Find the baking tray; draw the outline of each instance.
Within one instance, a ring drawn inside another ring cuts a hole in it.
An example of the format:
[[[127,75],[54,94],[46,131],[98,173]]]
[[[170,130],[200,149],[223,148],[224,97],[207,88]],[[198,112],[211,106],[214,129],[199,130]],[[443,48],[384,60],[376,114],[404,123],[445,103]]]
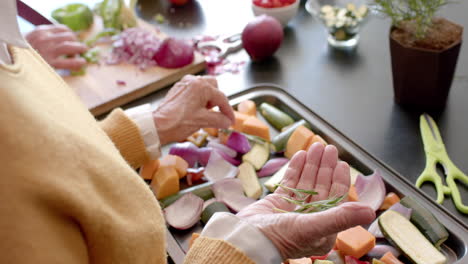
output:
[[[376,169],[380,170],[386,185],[387,191],[392,191],[401,196],[410,195],[425,207],[430,210],[449,231],[450,235],[447,241],[443,244],[442,249],[443,253],[447,256],[448,263],[468,264],[468,223],[463,222],[442,206],[436,203],[428,196],[419,190],[410,182],[404,177],[354,143],[347,137],[340,132],[315,113],[287,93],[282,89],[276,86],[268,84],[260,84],[229,97],[231,105],[235,105],[244,100],[253,100],[258,105],[263,102],[267,102],[277,107],[290,115],[296,120],[303,119],[309,122],[314,133],[321,135],[328,143],[336,146],[339,152],[340,158],[365,175],[369,175]],[[193,232],[201,233],[203,227],[200,221],[197,225],[188,230],[178,230],[169,228],[167,233],[168,253],[172,261],[176,264],[183,263],[183,259],[188,249],[188,244]],[[270,130],[272,137],[278,133],[274,128]],[[260,178],[261,183],[265,182],[270,177]],[[263,119],[260,114],[259,118]]]

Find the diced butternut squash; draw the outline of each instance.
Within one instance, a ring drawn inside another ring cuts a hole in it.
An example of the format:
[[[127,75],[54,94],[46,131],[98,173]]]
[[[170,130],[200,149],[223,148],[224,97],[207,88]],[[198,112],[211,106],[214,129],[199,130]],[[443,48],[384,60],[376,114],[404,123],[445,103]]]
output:
[[[188,164],[185,160],[178,156],[174,155],[168,155],[164,156],[160,161],[160,168],[169,167],[175,168],[178,174],[179,178],[183,178],[187,174]]]
[[[254,102],[250,100],[247,100],[243,101],[237,106],[238,112],[248,115],[252,116],[256,116],[257,113],[256,106],[255,102]]]
[[[354,185],[351,185],[348,192],[348,201],[353,202],[357,202],[359,201],[359,197],[356,189]]]
[[[314,133],[309,129],[304,126],[300,125],[302,126],[297,127],[295,131],[292,134],[288,141],[286,146],[286,150],[284,155],[288,158],[291,159],[293,155],[297,152],[301,150],[305,150],[308,146],[310,142],[314,135]]]
[[[390,208],[391,206],[400,201],[400,199],[398,195],[392,192],[389,192],[386,196],[382,204],[379,209],[380,210],[386,210]]]
[[[139,173],[142,178],[146,180],[150,180],[152,179],[154,174],[159,167],[159,160],[151,160],[145,164],[140,168]]]
[[[402,262],[389,251],[390,252],[385,253],[380,260],[386,264],[403,264],[403,262]],[[424,254],[423,252],[422,254]]]
[[[312,260],[309,258],[303,257],[305,258],[295,259],[289,259],[287,262],[287,263],[292,264],[312,264]]]
[[[151,182],[151,187],[156,195],[156,199],[161,199],[169,196],[178,192],[180,188],[179,183],[179,175],[174,167],[161,167],[156,171]]]
[[[336,243],[337,247],[344,255],[348,255],[354,257],[358,259],[360,258],[370,251],[375,245],[375,237],[369,232],[361,226],[357,226],[338,233]]]
[[[190,238],[189,245],[189,250],[195,241],[200,235],[199,233],[192,233],[191,240]]]
[[[314,135],[310,142],[309,141],[309,145],[306,147],[305,151],[306,150],[315,143],[318,142],[324,145],[325,147],[327,144],[327,143],[322,137],[318,135]]]
[[[218,129],[216,128],[203,128],[203,130],[205,130],[210,136],[217,137],[218,135]]]
[[[240,112],[234,111],[235,118],[235,122],[232,127],[234,130],[239,131],[243,131],[243,127],[245,122],[250,116]]]
[[[252,135],[260,137],[268,141],[270,141],[270,133],[268,125],[263,122],[257,118],[255,117],[250,117],[244,122],[242,132]]]

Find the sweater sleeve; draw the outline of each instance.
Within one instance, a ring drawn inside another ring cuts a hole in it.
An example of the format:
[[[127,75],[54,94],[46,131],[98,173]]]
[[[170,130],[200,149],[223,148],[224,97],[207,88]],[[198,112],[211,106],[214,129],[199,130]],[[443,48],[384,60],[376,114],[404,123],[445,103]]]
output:
[[[201,236],[196,239],[185,259],[184,263],[197,264],[215,263],[232,264],[255,264],[255,262],[242,252],[231,244],[223,240],[219,239],[211,238]]]
[[[124,112],[122,109],[119,108],[114,110],[103,120],[99,122],[101,127],[113,142],[121,154],[132,168],[137,168],[150,160],[149,154],[146,150],[146,146],[142,136],[138,127]]]

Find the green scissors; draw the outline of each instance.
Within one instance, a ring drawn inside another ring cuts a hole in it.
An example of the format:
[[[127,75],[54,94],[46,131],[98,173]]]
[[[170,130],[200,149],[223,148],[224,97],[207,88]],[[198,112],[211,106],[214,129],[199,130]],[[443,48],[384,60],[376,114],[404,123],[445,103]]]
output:
[[[468,206],[463,204],[460,193],[455,181],[458,180],[468,185],[468,176],[461,171],[450,159],[447,153],[436,123],[428,114],[422,114],[420,117],[420,126],[426,157],[426,167],[416,181],[416,187],[419,189],[424,182],[432,182],[435,186],[437,193],[437,203],[442,204],[444,200],[444,195],[452,195],[453,202],[458,210],[464,214],[468,214]],[[444,185],[440,176],[436,170],[436,165],[439,164],[443,166],[446,176],[445,180],[447,185]]]

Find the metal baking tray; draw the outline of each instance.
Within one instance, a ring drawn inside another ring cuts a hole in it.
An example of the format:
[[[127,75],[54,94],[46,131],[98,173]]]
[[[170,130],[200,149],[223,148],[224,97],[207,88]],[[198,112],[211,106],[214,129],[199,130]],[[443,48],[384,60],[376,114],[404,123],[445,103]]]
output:
[[[468,224],[460,220],[445,208],[435,202],[428,196],[416,188],[412,183],[382,162],[372,156],[345,136],[319,116],[298,101],[279,87],[268,84],[261,84],[236,94],[229,97],[231,105],[235,105],[244,100],[253,100],[258,105],[263,102],[267,102],[277,107],[290,115],[296,120],[303,119],[309,122],[314,133],[321,135],[328,143],[336,146],[339,152],[339,157],[361,172],[365,175],[370,175],[376,168],[381,171],[388,191],[392,191],[402,196],[410,195],[433,213],[449,231],[450,235],[448,239],[442,246],[442,251],[447,257],[449,263],[468,264]],[[191,229],[182,231],[169,228],[167,233],[168,253],[172,261],[176,264],[183,263],[183,259],[188,249],[188,244],[193,232],[201,233],[203,226],[199,223]],[[277,133],[275,129],[270,130],[273,137]],[[260,179],[262,183],[270,177]]]

